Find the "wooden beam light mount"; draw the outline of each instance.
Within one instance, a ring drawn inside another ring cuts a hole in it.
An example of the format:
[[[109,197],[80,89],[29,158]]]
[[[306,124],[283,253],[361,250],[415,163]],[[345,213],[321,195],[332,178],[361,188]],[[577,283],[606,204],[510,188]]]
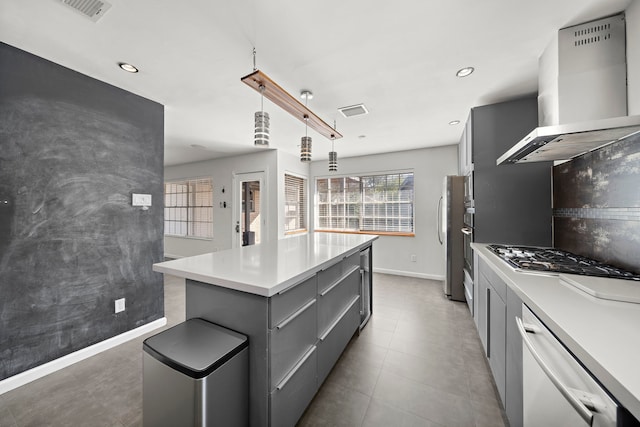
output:
[[[241,78],[241,81],[248,85],[278,106],[292,115],[323,136],[331,140],[342,138],[342,135],[324,121],[262,72],[258,69],[246,76]],[[263,85],[264,91],[260,90]]]

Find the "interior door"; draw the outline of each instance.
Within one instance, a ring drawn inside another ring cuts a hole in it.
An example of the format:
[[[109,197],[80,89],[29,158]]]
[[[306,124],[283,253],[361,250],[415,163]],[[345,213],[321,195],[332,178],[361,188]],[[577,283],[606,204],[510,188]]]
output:
[[[259,244],[264,240],[264,236],[263,231],[266,225],[265,210],[263,200],[266,200],[266,193],[264,183],[264,173],[261,172],[236,174],[234,178],[234,231],[235,235],[233,241],[234,247],[238,247]]]

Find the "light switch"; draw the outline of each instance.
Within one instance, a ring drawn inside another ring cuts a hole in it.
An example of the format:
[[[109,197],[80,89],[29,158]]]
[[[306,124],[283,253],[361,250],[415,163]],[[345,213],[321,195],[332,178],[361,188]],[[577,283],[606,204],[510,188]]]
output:
[[[138,206],[147,207],[152,205],[152,195],[150,194],[142,194],[132,193],[132,206]]]

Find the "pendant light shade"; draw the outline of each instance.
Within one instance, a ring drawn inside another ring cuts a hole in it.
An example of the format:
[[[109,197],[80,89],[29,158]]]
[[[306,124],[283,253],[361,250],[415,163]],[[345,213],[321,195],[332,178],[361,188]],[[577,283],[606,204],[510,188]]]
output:
[[[329,171],[332,172],[336,172],[337,170],[337,152],[333,151],[329,152]]]
[[[269,147],[269,114],[263,111],[255,112],[254,142],[255,146],[265,147]]]
[[[310,162],[311,160],[311,156],[312,138],[307,136],[303,136],[301,139],[301,151],[300,160],[303,162]]]
[[[261,95],[261,111],[255,113],[254,120],[254,145],[261,147],[269,147],[269,129],[270,123],[269,118],[269,114],[263,110],[263,100],[264,86],[260,87]]]

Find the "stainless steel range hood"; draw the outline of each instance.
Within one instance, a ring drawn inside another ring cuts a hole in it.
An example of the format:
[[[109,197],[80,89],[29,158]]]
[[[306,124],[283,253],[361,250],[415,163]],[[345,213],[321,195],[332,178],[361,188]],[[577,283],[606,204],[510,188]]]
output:
[[[549,161],[556,160],[568,160],[640,132],[640,115],[610,118],[586,122],[540,127],[536,128],[500,157],[497,161],[497,165],[512,163]]]
[[[627,116],[626,58],[626,30],[624,12],[609,17],[563,29],[558,32],[557,37],[540,58],[539,83],[539,121],[541,126],[535,129],[497,159],[497,164],[528,162],[567,160],[630,136],[640,131],[640,116]]]

